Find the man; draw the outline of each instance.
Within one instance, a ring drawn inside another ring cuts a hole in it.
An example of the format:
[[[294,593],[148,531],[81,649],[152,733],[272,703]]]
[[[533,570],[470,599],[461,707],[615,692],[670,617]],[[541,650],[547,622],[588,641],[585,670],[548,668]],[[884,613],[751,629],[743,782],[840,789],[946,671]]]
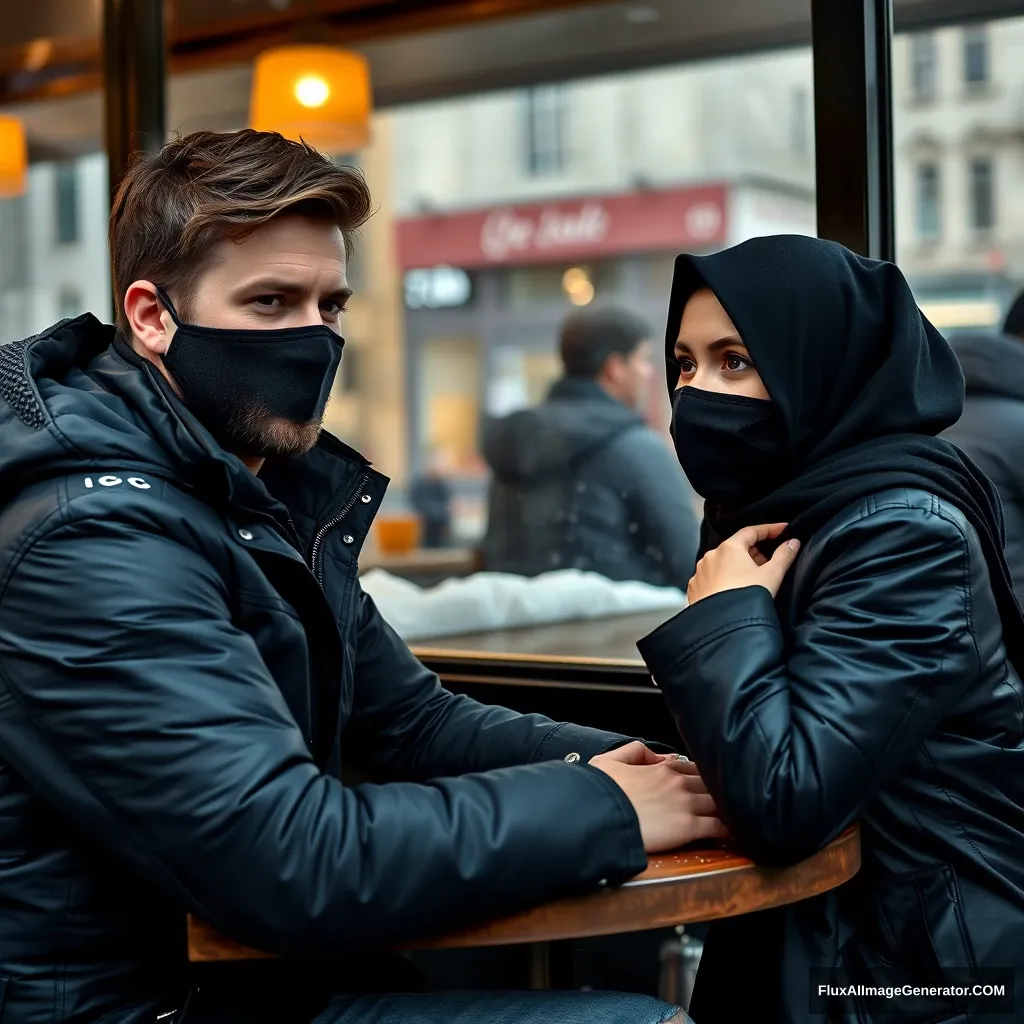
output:
[[[960,420],[943,435],[964,450],[993,481],[1002,501],[1005,525],[1005,554],[1018,598],[1024,597],[1024,295],[1022,291],[1009,311],[1002,333],[965,332],[950,339],[963,369],[966,385],[964,409]]]
[[[422,547],[431,549],[442,548],[451,542],[451,513],[452,491],[450,483],[446,478],[446,462],[443,449],[433,448],[428,452],[423,473],[414,480],[410,488],[410,503],[420,518],[423,530]]]
[[[118,328],[85,315],[0,350],[0,753],[0,999],[3,1019],[23,1024],[181,1022],[391,1022],[410,1019],[537,1021],[552,1015],[529,999],[413,1005],[364,993],[401,982],[398,964],[370,953],[471,921],[621,881],[644,868],[647,852],[723,832],[703,785],[686,762],[623,737],[488,707],[449,693],[415,659],[358,587],[356,558],[388,481],[319,426],[341,353],[347,248],[372,206],[362,177],[279,135],[247,132],[190,134],[135,164],[118,193],[109,225]],[[214,970],[196,992],[185,958],[186,911],[248,945],[284,956],[244,974]],[[656,1021],[676,1012],[653,999],[582,996],[581,1019]],[[374,782],[346,787],[339,780],[342,763]]]
[[[488,570],[532,576],[551,570],[570,568],[593,571],[613,580],[633,580],[685,589],[694,569],[700,529],[693,509],[694,497],[671,450],[637,413],[648,397],[653,370],[648,327],[629,313],[609,309],[577,312],[566,319],[561,332],[560,351],[565,373],[539,407],[518,412],[490,424],[484,436],[484,454],[493,471],[488,529],[483,547],[484,564]]]

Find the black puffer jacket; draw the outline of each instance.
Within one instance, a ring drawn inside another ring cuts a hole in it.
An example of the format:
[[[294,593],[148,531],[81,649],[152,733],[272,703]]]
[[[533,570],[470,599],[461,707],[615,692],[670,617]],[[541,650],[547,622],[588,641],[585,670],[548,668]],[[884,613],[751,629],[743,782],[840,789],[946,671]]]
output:
[[[555,384],[544,403],[488,424],[482,450],[492,470],[488,528],[483,548],[486,569],[529,576],[568,567],[595,572],[613,580],[633,580],[684,589],[693,573],[700,529],[693,510],[694,496],[669,447],[632,411],[606,393],[596,382],[578,378],[565,378]]]
[[[185,911],[191,911],[247,944],[283,954],[341,957],[630,876],[646,864],[635,815],[620,789],[596,768],[562,761],[572,751],[586,757],[622,742],[621,737],[482,706],[444,691],[382,619],[357,582],[356,557],[387,482],[363,460],[328,436],[308,457],[266,466],[258,479],[220,449],[179,404],[156,370],[112,338],[112,329],[85,315],[26,343],[0,346],[0,809],[0,1020],[22,1024],[150,1022],[173,1009],[186,980]],[[343,759],[366,775],[392,784],[345,787],[336,779]],[[269,988],[282,983],[274,964],[259,968]]]
[[[1006,657],[989,575],[977,535],[959,511],[925,492],[894,490],[872,496],[841,513],[806,542],[776,602],[761,586],[722,592],[691,606],[639,643],[641,652],[664,693],[694,760],[741,846],[765,864],[793,863],[814,852],[855,821],[861,823],[863,867],[850,883],[831,893],[785,908],[713,924],[701,965],[691,1014],[701,1024],[821,1020],[809,1015],[811,968],[844,968],[855,982],[942,986],[946,968],[1016,968],[1016,1015],[1024,1008],[1024,687]],[[834,1005],[829,1020],[893,1024],[910,1018],[899,999],[870,1008],[855,1000]],[[1002,1021],[1009,1016],[969,1015],[956,1000],[937,1000],[921,1021]]]
[[[964,450],[995,483],[1003,506],[1005,526],[1005,553],[1018,598],[1024,597],[1024,340],[1011,336],[965,332],[949,339],[964,372],[966,391],[963,414],[958,422],[942,435]]]

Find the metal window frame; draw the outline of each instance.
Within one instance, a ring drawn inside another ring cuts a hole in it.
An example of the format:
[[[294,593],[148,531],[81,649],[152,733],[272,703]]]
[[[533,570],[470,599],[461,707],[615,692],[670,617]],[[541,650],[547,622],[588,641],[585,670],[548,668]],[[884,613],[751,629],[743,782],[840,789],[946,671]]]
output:
[[[895,259],[892,102],[892,51],[893,17],[892,0],[811,0],[815,98],[817,203],[818,235],[840,242],[861,255],[891,261]]]

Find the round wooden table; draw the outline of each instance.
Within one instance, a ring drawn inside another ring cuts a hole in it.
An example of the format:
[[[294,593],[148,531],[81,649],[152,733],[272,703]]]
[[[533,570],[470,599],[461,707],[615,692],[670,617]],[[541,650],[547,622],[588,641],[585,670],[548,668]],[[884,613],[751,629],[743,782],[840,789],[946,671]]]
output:
[[[559,900],[522,913],[484,923],[404,946],[406,950],[417,950],[521,944],[534,944],[532,978],[534,987],[549,987],[552,977],[552,942],[661,928],[739,915],[804,900],[836,887],[851,878],[860,867],[859,829],[852,827],[808,859],[788,868],[764,868],[726,848],[687,849],[650,857],[648,869],[626,883],[580,897]],[[247,948],[190,916],[188,924],[189,959],[197,962],[264,958],[269,955]]]

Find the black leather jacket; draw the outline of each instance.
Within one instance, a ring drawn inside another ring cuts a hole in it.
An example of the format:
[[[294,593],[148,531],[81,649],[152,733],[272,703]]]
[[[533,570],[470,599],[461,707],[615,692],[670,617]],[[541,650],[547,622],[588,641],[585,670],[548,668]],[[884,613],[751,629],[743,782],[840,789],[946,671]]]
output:
[[[186,981],[185,911],[190,911],[249,945],[289,956],[345,957],[629,876],[647,864],[635,815],[621,790],[602,771],[562,760],[573,751],[587,759],[626,738],[480,705],[445,691],[379,615],[357,581],[357,555],[388,482],[353,451],[327,436],[308,457],[266,465],[258,479],[217,446],[182,408],[154,368],[111,341],[112,331],[85,315],[24,344],[0,346],[0,732],[0,1018],[24,1024],[149,1023],[172,1010]],[[389,785],[343,786],[338,778],[342,762]],[[269,989],[282,983],[273,964],[258,969]]]
[[[1017,968],[1016,1013],[1024,1012],[1024,705],[1021,680],[1005,660],[1001,627],[977,534],[958,511],[927,493],[893,489],[850,507],[806,542],[776,603],[760,586],[722,592],[687,609],[640,643],[641,652],[671,706],[689,750],[740,844],[766,865],[793,863],[815,851],[852,823],[862,823],[863,869],[851,882],[832,893],[786,908],[712,925],[691,1012],[699,1024],[819,1020],[809,1016],[809,969],[838,967],[870,985],[871,972],[882,968],[914,985],[941,984],[947,968]],[[871,1009],[851,999],[832,1006],[831,1020],[886,1022],[908,1019],[900,1001]],[[962,1016],[963,1004],[937,998],[926,1021],[1005,1020],[1009,1017]]]

